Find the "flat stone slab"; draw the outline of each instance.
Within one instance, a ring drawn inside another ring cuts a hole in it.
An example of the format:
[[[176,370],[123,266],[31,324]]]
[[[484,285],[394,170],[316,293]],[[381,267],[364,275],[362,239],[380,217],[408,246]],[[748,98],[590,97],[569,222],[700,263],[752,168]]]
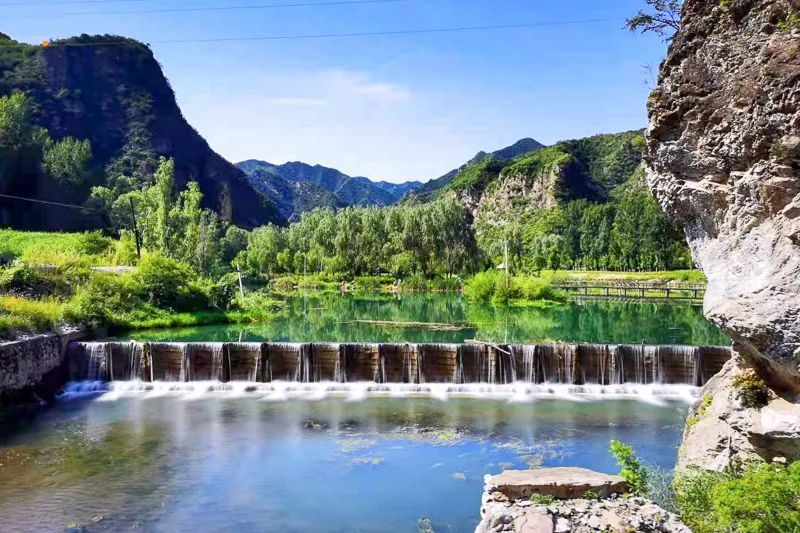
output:
[[[531,470],[507,470],[498,475],[485,477],[485,494],[500,493],[510,500],[528,499],[534,494],[549,496],[560,499],[570,499],[581,498],[589,491],[600,497],[607,497],[613,494],[624,494],[627,489],[627,484],[621,476],[609,475],[582,468],[570,467],[556,467]]]

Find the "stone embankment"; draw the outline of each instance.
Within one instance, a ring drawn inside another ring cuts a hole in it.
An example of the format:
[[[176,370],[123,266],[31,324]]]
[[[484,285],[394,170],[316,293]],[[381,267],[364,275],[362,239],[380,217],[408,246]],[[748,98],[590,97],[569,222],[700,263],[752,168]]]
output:
[[[689,529],[673,514],[668,512],[656,504],[643,498],[625,496],[627,485],[624,479],[618,476],[602,474],[587,469],[562,467],[522,471],[507,471],[495,476],[486,476],[481,509],[481,521],[475,533],[533,533],[644,532],[667,532],[690,533]]]
[[[70,342],[81,339],[85,336],[85,331],[78,331],[46,334],[15,341],[0,343],[0,404],[35,399],[41,401],[50,400],[68,378],[67,347]]]

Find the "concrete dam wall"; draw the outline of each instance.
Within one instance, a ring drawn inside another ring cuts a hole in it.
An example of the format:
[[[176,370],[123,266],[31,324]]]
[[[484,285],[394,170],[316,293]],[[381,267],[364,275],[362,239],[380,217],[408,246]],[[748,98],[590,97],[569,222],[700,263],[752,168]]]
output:
[[[732,356],[729,347],[702,347],[671,345],[551,344],[515,345],[459,344],[359,344],[337,343],[223,343],[192,342],[186,343],[130,342],[72,342],[67,349],[71,381],[214,382],[370,383],[383,384],[510,384],[515,383],[580,385],[663,384],[702,386]]]

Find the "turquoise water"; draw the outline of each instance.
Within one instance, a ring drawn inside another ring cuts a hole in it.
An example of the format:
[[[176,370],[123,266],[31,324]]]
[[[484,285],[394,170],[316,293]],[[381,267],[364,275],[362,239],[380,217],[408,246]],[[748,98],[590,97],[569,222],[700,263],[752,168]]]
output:
[[[140,340],[187,341],[197,340],[214,341],[365,342],[462,342],[469,338],[502,343],[529,343],[548,340],[571,342],[724,345],[729,344],[729,339],[703,317],[701,307],[680,303],[633,303],[602,301],[574,302],[542,308],[497,308],[469,303],[458,294],[408,294],[397,300],[390,295],[373,294],[344,296],[333,293],[290,298],[284,315],[271,323],[248,325],[225,325],[130,332],[120,337]]]
[[[24,422],[0,421],[0,510],[4,531],[55,531],[70,527],[86,527],[85,531],[115,531],[133,529],[170,532],[198,531],[355,532],[417,531],[421,520],[428,519],[436,532],[471,532],[478,522],[483,476],[507,469],[543,466],[582,466],[606,472],[618,471],[607,449],[612,438],[631,443],[646,461],[669,469],[674,463],[687,404],[669,403],[654,405],[631,401],[508,403],[486,400],[376,399],[354,403],[341,400],[272,402],[212,393],[196,397],[142,395],[110,401],[80,399],[64,401]]]

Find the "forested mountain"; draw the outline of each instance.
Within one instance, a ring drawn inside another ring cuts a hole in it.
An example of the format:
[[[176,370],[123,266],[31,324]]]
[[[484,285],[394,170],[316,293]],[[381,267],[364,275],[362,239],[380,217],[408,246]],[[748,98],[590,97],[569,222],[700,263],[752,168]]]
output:
[[[218,212],[221,217],[244,227],[252,227],[281,219],[276,208],[266,196],[255,193],[245,174],[213,151],[202,137],[186,122],[176,102],[174,94],[151,50],[142,43],[116,36],[83,36],[38,46],[17,43],[0,33],[0,97],[23,91],[28,97],[27,111],[14,117],[48,132],[53,144],[68,138],[90,148],[79,180],[60,180],[39,164],[43,143],[31,142],[24,146],[11,146],[8,131],[0,143],[3,152],[0,171],[0,193],[80,204],[87,200],[92,187],[103,186],[116,193],[140,186],[151,180],[161,155],[174,158],[176,186],[182,188],[190,181],[196,181],[204,196],[204,205]],[[98,216],[75,210],[55,209],[5,200],[0,203],[0,221],[7,226],[44,229],[70,229],[99,226]],[[64,144],[62,151],[65,160],[75,160]]]
[[[409,195],[409,200],[414,201],[425,201],[433,198],[437,192],[445,187],[461,172],[470,166],[477,164],[487,159],[492,158],[501,161],[507,161],[513,158],[539,149],[545,146],[532,138],[524,138],[511,145],[491,153],[480,151],[473,158],[457,169],[452,170],[443,176],[433,179],[423,184]]]
[[[239,163],[241,169],[246,171],[252,185],[260,192],[268,196],[277,206],[282,218],[288,221],[294,220],[302,213],[318,208],[329,208],[338,209],[347,205],[331,192],[311,182],[286,179],[265,165],[263,166],[250,165],[245,163]]]
[[[565,141],[506,159],[489,155],[464,166],[442,186],[424,194],[410,195],[413,201],[430,201],[442,198],[455,198],[472,213],[479,248],[498,263],[506,242],[509,246],[512,262],[520,269],[526,262],[528,268],[545,267],[560,268],[659,269],[691,266],[691,261],[680,232],[668,222],[644,184],[641,164],[644,139],[640,130]]]
[[[382,181],[376,182],[364,177],[352,177],[332,168],[298,162],[290,162],[280,165],[257,160],[246,160],[236,165],[251,177],[251,183],[261,190],[275,189],[271,196],[282,208],[282,212],[298,214],[316,207],[359,206],[375,205],[384,206],[394,204],[408,192],[421,186],[421,182],[408,182],[397,184]],[[302,189],[295,197],[286,194],[289,189],[296,191]],[[281,198],[285,198],[290,204],[281,205]]]

